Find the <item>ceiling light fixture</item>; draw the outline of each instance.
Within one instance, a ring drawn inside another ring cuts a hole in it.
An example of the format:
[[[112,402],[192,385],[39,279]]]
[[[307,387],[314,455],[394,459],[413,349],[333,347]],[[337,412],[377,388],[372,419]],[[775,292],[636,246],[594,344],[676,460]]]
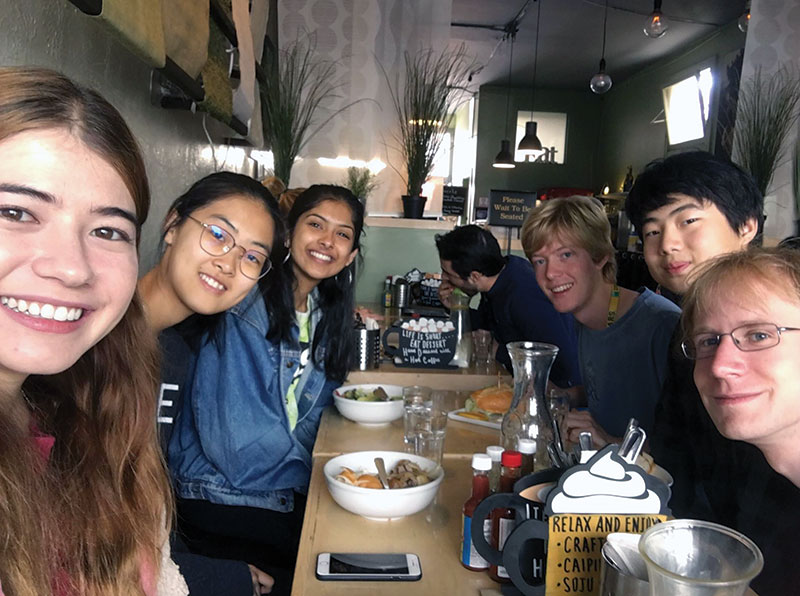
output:
[[[513,28],[509,33],[511,42],[510,45],[509,68],[506,95],[507,97],[505,119],[505,137],[501,142],[501,148],[499,152],[496,156],[493,163],[493,167],[498,168],[515,168],[514,158],[510,149],[510,142],[508,139],[508,122],[509,116],[510,94],[511,74],[513,58],[513,47],[515,35]]]
[[[525,134],[518,145],[517,150],[525,156],[532,156],[534,159],[544,153],[543,147],[541,142],[537,135],[537,122],[534,121],[533,116],[538,55],[539,28],[542,0],[538,0],[537,13],[536,35],[534,57],[531,103],[531,114],[530,119],[525,126]]]
[[[610,90],[612,83],[612,79],[605,71],[606,65],[605,54],[607,23],[608,7],[608,0],[605,1],[605,8],[603,30],[603,41],[601,59],[599,65],[599,72],[593,76],[590,81],[590,89],[596,94],[603,94]]]
[[[745,4],[745,10],[738,19],[737,23],[740,30],[745,33],[747,32],[750,20],[751,14],[750,10],[751,8],[751,4],[750,0],[747,0]]]
[[[656,39],[662,37],[667,31],[669,27],[668,23],[661,11],[662,0],[654,0],[654,7],[653,12],[648,16],[643,30],[645,35],[648,37]]]

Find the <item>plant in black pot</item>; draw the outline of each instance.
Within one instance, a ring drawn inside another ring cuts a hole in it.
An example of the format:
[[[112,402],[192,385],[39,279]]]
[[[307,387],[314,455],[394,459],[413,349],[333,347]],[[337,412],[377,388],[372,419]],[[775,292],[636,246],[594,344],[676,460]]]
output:
[[[431,173],[438,150],[450,127],[454,111],[467,95],[470,76],[475,69],[475,62],[469,58],[464,45],[457,48],[437,52],[430,49],[422,50],[413,55],[406,52],[404,56],[405,73],[394,85],[384,69],[383,74],[387,81],[398,121],[398,127],[394,135],[398,150],[405,163],[405,174],[392,166],[406,181],[407,195],[403,196],[404,217],[421,219],[427,198],[421,196],[423,185]]]

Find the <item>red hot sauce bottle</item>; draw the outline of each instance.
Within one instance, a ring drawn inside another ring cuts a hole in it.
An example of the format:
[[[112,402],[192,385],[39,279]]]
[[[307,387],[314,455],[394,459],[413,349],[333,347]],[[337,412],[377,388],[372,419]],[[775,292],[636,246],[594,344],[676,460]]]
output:
[[[514,510],[507,508],[498,508],[492,511],[491,518],[492,546],[502,551],[505,541],[514,528]],[[505,493],[513,493],[513,484],[520,478],[522,458],[520,451],[505,450],[502,455],[500,483],[498,492]],[[506,569],[502,566],[491,565],[489,569],[489,576],[495,581],[502,583],[510,583],[510,579]]]
[[[462,527],[461,564],[466,568],[473,571],[483,571],[489,568],[489,564],[477,551],[472,543],[471,536],[471,525],[473,512],[480,502],[484,500],[489,494],[489,472],[492,466],[492,462],[489,455],[477,453],[472,456],[472,468],[473,474],[471,495],[462,508]],[[487,540],[490,541],[491,523],[491,518],[484,521],[484,534]]]

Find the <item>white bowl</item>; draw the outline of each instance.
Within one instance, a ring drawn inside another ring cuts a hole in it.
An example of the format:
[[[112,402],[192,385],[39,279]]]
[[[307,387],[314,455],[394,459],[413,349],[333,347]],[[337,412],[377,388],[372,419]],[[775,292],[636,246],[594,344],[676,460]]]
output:
[[[444,476],[443,469],[433,461],[417,455],[390,451],[365,451],[341,455],[329,460],[324,467],[324,473],[329,491],[334,501],[346,510],[369,519],[386,520],[405,517],[423,510],[433,501]],[[378,473],[373,460],[377,457],[383,457],[388,474],[399,460],[407,459],[417,464],[434,479],[430,482],[422,486],[398,489],[373,489],[354,486],[335,479],[344,466],[357,472]]]
[[[402,397],[403,387],[397,385],[375,384],[362,384],[360,385],[348,385],[340,387],[333,392],[334,402],[341,415],[355,422],[368,426],[383,426],[403,416],[403,401]],[[354,389],[362,389],[368,391],[372,391],[381,386],[390,397],[399,397],[399,399],[382,402],[357,401],[343,397],[346,391]]]

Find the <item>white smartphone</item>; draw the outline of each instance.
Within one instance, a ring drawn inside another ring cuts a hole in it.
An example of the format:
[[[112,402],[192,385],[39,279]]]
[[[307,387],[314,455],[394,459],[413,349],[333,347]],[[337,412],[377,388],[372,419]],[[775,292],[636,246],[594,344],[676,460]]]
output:
[[[321,580],[364,581],[415,581],[420,579],[422,574],[419,557],[415,554],[391,553],[322,553],[317,556],[316,577]]]

